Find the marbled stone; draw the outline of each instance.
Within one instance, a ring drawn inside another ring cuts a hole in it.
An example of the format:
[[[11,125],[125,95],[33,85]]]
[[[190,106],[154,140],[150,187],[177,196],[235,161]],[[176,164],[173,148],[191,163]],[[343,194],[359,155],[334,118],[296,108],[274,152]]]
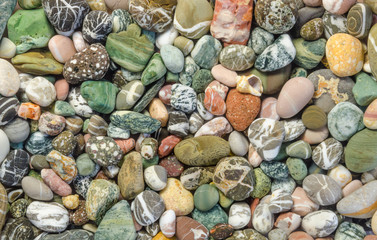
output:
[[[43,133],[38,131],[38,132],[33,133],[26,142],[25,149],[32,154],[38,154],[47,155],[53,148],[51,144],[52,140],[49,136]]]
[[[84,17],[88,14],[90,10],[89,6],[85,0],[70,0],[66,1],[60,0],[56,1],[50,0],[42,0],[42,5],[47,17],[52,25],[54,26],[56,31],[60,34],[66,36],[71,36],[75,29],[81,27]]]
[[[328,138],[317,146],[313,151],[312,159],[319,167],[325,170],[331,169],[337,165],[341,159],[342,157],[343,151],[343,147],[341,143],[335,139],[333,138]]]
[[[222,46],[220,42],[220,41],[209,35],[205,35],[198,40],[193,49],[191,52],[191,56],[197,65],[199,65],[201,68],[210,69],[215,65],[217,64],[220,52],[221,52]]]
[[[184,188],[188,190],[195,190],[200,186],[204,184],[211,183],[209,182],[213,181],[213,176],[215,168],[213,167],[189,167],[182,172],[180,176],[180,180]]]
[[[168,132],[179,137],[184,137],[188,135],[189,133],[189,121],[185,113],[180,111],[171,111],[169,114],[169,120],[167,128]]]
[[[163,86],[165,82],[165,78],[162,78],[159,80],[149,88],[141,98],[136,104],[133,108],[133,111],[138,112],[140,112],[144,110],[153,99]]]
[[[26,88],[25,91],[29,99],[33,102],[41,106],[42,107],[46,107],[53,103],[55,101],[56,97],[56,91],[54,85],[45,78],[43,77],[36,77],[29,81],[29,83]]]
[[[119,110],[124,110],[131,109],[135,104],[142,96],[144,92],[145,88],[141,81],[137,80],[134,80],[122,86],[121,89],[116,98],[116,109]]]
[[[24,217],[20,217],[22,218],[14,219],[9,219],[3,229],[0,236],[1,238],[8,239],[11,237],[15,239],[19,239],[21,240],[34,238],[34,231],[33,226],[30,221],[26,218]]]
[[[352,6],[347,15],[347,29],[349,33],[350,34],[357,38],[362,39],[368,36],[368,33],[372,25],[372,11],[370,7],[365,3],[357,3],[353,6]]]
[[[177,218],[177,226],[176,237],[181,240],[198,239],[208,239],[209,233],[207,229],[201,224],[193,219],[189,217],[183,216],[181,216]]]
[[[259,27],[257,27],[252,30],[249,41],[248,41],[247,45],[253,49],[256,54],[260,54],[270,45],[274,42],[274,35],[271,33]]]
[[[361,225],[345,221],[345,222],[340,223],[337,230],[335,234],[334,240],[360,240],[365,239],[366,233],[364,229]]]
[[[110,137],[98,136],[93,136],[88,139],[85,149],[91,159],[99,164],[99,165],[104,166],[115,165],[121,160],[122,156],[122,151],[115,141],[111,138]]]
[[[134,21],[131,16],[131,15],[127,10],[121,9],[114,9],[114,10],[111,15],[112,19],[112,32],[114,33],[118,33],[122,31],[126,31],[128,26],[132,23],[134,23]]]
[[[296,50],[296,55],[294,61],[295,64],[306,69],[313,69],[319,64],[323,57],[325,53],[326,40],[323,38],[313,41],[307,41],[302,38],[292,40]]]
[[[255,64],[255,68],[261,71],[266,72],[271,72],[282,68],[286,66],[292,62],[295,58],[296,52],[295,48],[289,35],[287,34],[283,34],[276,39],[275,42],[268,46],[256,59]]]
[[[89,107],[88,103],[82,96],[80,91],[80,87],[73,87],[69,93],[68,97],[68,101],[70,104],[74,109],[76,114],[79,116],[87,118],[90,118],[94,113],[93,109],[90,107]]]
[[[215,183],[217,188],[223,192],[226,196],[234,200],[239,201],[246,199],[250,196],[254,188],[254,182],[253,169],[249,164],[247,160],[241,157],[229,157],[221,159],[217,164],[215,171],[213,180]]]
[[[326,38],[328,39],[333,35],[337,33],[347,33],[347,18],[341,15],[334,14],[327,11],[326,10],[322,17],[323,22],[324,26],[324,33]]]
[[[3,1],[1,4],[2,14],[0,18],[0,38],[4,37],[3,36],[4,31],[6,27],[8,20],[11,16],[16,6],[17,2],[16,0],[9,0],[7,1]]]
[[[69,183],[77,176],[77,172],[76,163],[73,158],[66,156],[59,152],[55,150],[53,150],[46,156],[46,160],[50,163],[51,168],[66,182]]]
[[[138,194],[132,203],[131,208],[133,212],[135,219],[139,224],[143,226],[147,226],[152,224],[157,221],[165,210],[165,206],[163,198],[155,192],[150,190],[146,190],[139,194]]]
[[[174,84],[172,87],[172,91],[170,103],[176,109],[182,111],[186,113],[190,113],[194,111],[196,108],[196,103],[197,101],[196,96],[197,96],[195,92],[191,87],[185,86],[181,84]]]
[[[103,42],[105,41],[107,36],[112,30],[112,20],[111,15],[104,11],[100,11],[96,10],[97,11],[90,11],[85,17],[83,22],[82,31],[83,36],[84,40],[88,42],[90,44],[99,42]]]
[[[305,232],[309,234],[313,237],[326,237],[330,235],[331,233],[335,231],[338,226],[338,220],[337,215],[333,212],[329,210],[319,210],[321,211],[317,211],[307,214],[302,220],[302,227],[305,231]]]
[[[243,71],[248,69],[252,67],[256,58],[256,56],[253,50],[249,47],[241,45],[229,45],[221,50],[219,57],[219,60],[222,65],[227,68],[234,71]]]
[[[272,119],[261,118],[256,120],[249,126],[248,133],[249,138],[250,142],[254,147],[262,158],[268,161],[273,159],[278,155],[283,140],[285,135],[285,132],[283,123]]]
[[[342,198],[342,194],[341,189],[337,182],[330,177],[322,174],[312,174],[308,176],[303,180],[303,187],[306,193],[311,200],[322,206],[332,205],[338,202]],[[325,188],[322,186],[326,186]]]
[[[81,84],[81,95],[88,103],[89,107],[98,112],[105,114],[109,114],[114,110],[115,106],[116,97],[118,89],[115,85],[109,82],[105,81],[86,81]]]
[[[12,150],[6,157],[2,162],[0,168],[0,181],[3,185],[7,187],[11,187],[16,186],[20,184],[23,177],[28,173],[29,169],[29,164],[30,158],[29,154],[25,151],[21,149],[16,149],[18,150]]]
[[[141,133],[152,133],[156,131],[160,128],[161,124],[161,122],[148,116],[142,114],[137,112],[123,111],[117,111],[112,113],[110,117],[111,123],[118,127]]]
[[[273,228],[274,224],[274,217],[273,213],[269,210],[269,204],[262,202],[256,206],[256,207],[253,213],[252,218],[252,223],[255,230],[262,234],[267,234]]]
[[[0,94],[5,97],[10,97],[16,94],[20,88],[21,83],[20,82],[20,78],[17,71],[13,65],[7,61],[3,59],[0,59],[0,83],[2,87],[0,90]]]

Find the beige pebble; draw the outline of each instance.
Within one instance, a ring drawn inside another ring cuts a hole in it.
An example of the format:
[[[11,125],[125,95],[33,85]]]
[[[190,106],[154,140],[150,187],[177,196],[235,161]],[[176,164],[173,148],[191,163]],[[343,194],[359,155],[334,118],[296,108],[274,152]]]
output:
[[[349,195],[356,190],[362,187],[363,184],[362,183],[360,180],[354,180],[352,181],[345,186],[342,190],[342,192],[344,197]]]
[[[3,58],[8,58],[6,59],[13,58],[16,54],[16,45],[9,39],[5,37],[3,37],[0,43],[0,57]]]
[[[318,144],[325,140],[328,137],[329,133],[327,126],[325,126],[320,129],[316,130],[314,130],[306,129],[300,139],[312,145],[314,144]]]
[[[149,106],[149,112],[152,118],[156,119],[161,122],[161,127],[165,127],[167,124],[169,114],[165,106],[162,101],[158,98],[154,98],[151,102]]]
[[[216,80],[229,87],[236,87],[237,83],[237,73],[224,67],[220,64],[217,65],[216,65],[211,69],[211,73],[212,75]]]
[[[333,168],[328,172],[328,176],[329,176],[337,182],[342,188],[350,182],[352,181],[352,177],[351,173],[347,168],[340,164],[339,164]]]

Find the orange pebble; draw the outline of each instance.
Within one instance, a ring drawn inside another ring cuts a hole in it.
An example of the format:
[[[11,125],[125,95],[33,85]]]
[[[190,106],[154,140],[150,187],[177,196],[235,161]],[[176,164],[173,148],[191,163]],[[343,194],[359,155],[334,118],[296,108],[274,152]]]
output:
[[[124,154],[128,153],[130,151],[135,148],[135,140],[132,138],[130,138],[125,140],[121,139],[116,139],[115,141],[122,150]]]
[[[41,113],[41,109],[39,105],[33,103],[27,102],[29,103],[22,103],[19,108],[18,111],[18,116],[23,118],[26,119],[39,120]]]
[[[57,80],[54,85],[55,87],[57,100],[61,100],[63,101],[67,98],[69,91],[69,86],[68,82],[64,79],[59,79],[61,80]]]
[[[296,231],[298,232],[294,232],[290,234],[288,240],[314,240],[310,235],[302,231]]]
[[[368,235],[363,239],[366,240],[377,240],[377,236],[375,235]]]
[[[328,63],[332,72],[340,77],[352,76],[361,71],[363,64],[364,58],[361,41],[356,38],[348,34],[342,33],[338,33],[331,36],[328,40],[326,46],[326,55]]]
[[[85,134],[84,137],[85,145],[91,136],[91,134],[87,133],[89,134]]]

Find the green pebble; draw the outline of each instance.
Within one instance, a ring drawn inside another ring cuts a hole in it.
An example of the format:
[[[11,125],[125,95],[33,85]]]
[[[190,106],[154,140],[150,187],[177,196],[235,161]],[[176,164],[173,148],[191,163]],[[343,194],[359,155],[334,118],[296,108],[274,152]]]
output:
[[[193,77],[192,86],[196,93],[200,93],[204,92],[207,87],[214,79],[212,75],[210,70],[205,69],[201,69],[197,71],[196,72]]]
[[[82,97],[87,101],[89,106],[94,110],[101,113],[106,114],[110,114],[114,110],[116,101],[116,97],[118,92],[118,88],[110,82],[106,81],[86,81],[82,83],[80,90]]]
[[[154,157],[150,159],[142,158],[142,160],[143,168],[145,169],[151,166],[156,165],[158,164],[159,160],[159,158],[157,154],[155,157],[154,155]]]
[[[292,157],[288,158],[286,163],[289,170],[289,172],[293,179],[300,181],[304,179],[307,176],[308,172],[306,165],[302,159],[296,158],[290,158]]]
[[[298,38],[300,39],[295,39],[294,38],[293,43],[296,49],[296,55],[294,61],[295,64],[306,69],[313,69],[319,64],[323,57],[325,53],[326,44],[326,40],[322,38],[315,41],[307,41],[302,38]]]
[[[306,78],[308,75],[307,70],[301,67],[295,67],[292,71],[290,76],[290,80],[292,78],[298,77],[302,77]]]
[[[221,207],[225,209],[229,208],[234,201],[234,200],[231,199],[225,196],[223,192],[216,188],[218,190],[219,196],[219,203]],[[210,185],[216,187],[215,183],[213,182],[211,182]]]
[[[256,198],[261,198],[267,195],[269,192],[271,188],[271,180],[260,168],[256,168],[255,170],[254,168],[255,182],[254,189],[252,193],[251,197]]]
[[[90,175],[94,172],[96,168],[96,164],[92,161],[87,153],[83,153],[85,154],[81,154],[76,160],[76,166],[78,170],[79,175],[86,176]]]
[[[347,222],[345,221],[340,224],[335,234],[335,236],[334,240],[363,240],[366,235],[366,233],[364,229],[361,225],[353,223]]]
[[[371,76],[366,73],[362,72],[361,72],[356,75],[356,83],[353,88],[352,92],[358,105],[362,106],[366,106],[370,104],[373,100],[377,98],[377,83]]]
[[[296,158],[306,159],[310,158],[312,154],[312,150],[310,145],[306,142],[302,140],[300,140],[290,144],[286,149],[286,154],[287,152],[288,156]]]
[[[196,208],[193,210],[192,215],[193,219],[204,225],[207,229],[212,229],[216,224],[221,223],[228,223],[228,217],[225,211],[217,204],[214,207],[208,211],[201,211]]]
[[[144,86],[146,86],[158,80],[166,74],[167,70],[162,59],[160,54],[159,53],[155,53],[144,70],[142,74],[141,81],[142,82]]]
[[[265,174],[270,177],[276,179],[284,179],[288,177],[289,175],[289,171],[287,165],[281,162],[271,161],[272,162],[264,161],[260,164],[260,167]]]
[[[219,195],[217,190],[215,187],[208,184],[204,184],[197,188],[194,194],[194,204],[197,209],[201,211],[207,211],[211,209],[218,203],[219,199]]]
[[[175,83],[179,82],[179,74],[177,73],[173,73],[169,71],[167,71],[166,78],[166,82],[169,83]]]
[[[53,112],[54,114],[66,117],[69,116],[73,116],[75,115],[75,111],[73,107],[67,102],[58,100],[59,101],[56,101],[53,108]]]

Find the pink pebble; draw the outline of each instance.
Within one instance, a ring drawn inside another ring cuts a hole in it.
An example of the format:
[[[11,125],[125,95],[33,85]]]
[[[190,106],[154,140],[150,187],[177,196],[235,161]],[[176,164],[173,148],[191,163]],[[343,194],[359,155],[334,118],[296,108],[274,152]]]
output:
[[[296,231],[298,232],[293,232],[293,233],[289,235],[288,240],[314,240],[310,235],[305,232],[301,231]]]
[[[345,186],[342,190],[343,196],[345,197],[349,195],[356,190],[362,187],[363,185],[361,181],[359,180],[354,180],[352,181]]]
[[[328,137],[329,133],[327,126],[325,126],[317,130],[314,130],[306,129],[300,139],[310,144],[310,145],[317,144],[321,143],[323,141]]]
[[[159,92],[159,98],[164,104],[169,105],[170,105],[171,94],[172,90],[171,92],[172,85],[170,83],[169,85],[165,85]]]
[[[52,191],[60,196],[64,197],[72,194],[72,190],[70,186],[65,182],[51,169],[42,169],[41,172],[41,176],[45,184],[49,186],[49,187]]]
[[[59,35],[55,35],[49,40],[48,47],[50,51],[56,60],[62,63],[64,63],[70,59],[76,52],[76,50],[72,40],[69,38],[65,36]]]
[[[237,83],[237,73],[224,67],[220,64],[218,64],[211,69],[211,73],[214,78],[218,81],[229,87],[236,87]]]
[[[57,80],[54,85],[55,87],[57,100],[59,100],[63,101],[67,98],[69,91],[69,86],[68,82],[64,79],[59,79],[61,80]]]
[[[248,160],[250,164],[251,165],[255,168],[256,167],[258,167],[261,163],[263,159],[261,158],[255,149],[252,145],[253,144],[249,144],[248,156]]]
[[[174,135],[170,135],[162,140],[160,145],[158,149],[158,154],[160,158],[162,158],[169,155],[173,150],[174,148],[181,140],[180,138]]]
[[[341,15],[347,12],[357,1],[355,0],[323,0],[323,7],[328,11],[331,13],[339,15]]]
[[[91,136],[90,134],[86,134],[85,133],[84,138],[86,144],[87,142]]]
[[[279,120],[280,118],[281,117],[277,114],[276,107],[277,103],[277,99],[273,97],[268,97],[262,101],[260,115],[261,118],[268,118],[276,120]]]
[[[276,108],[278,115],[282,118],[288,118],[292,117],[302,110],[306,105],[312,98],[314,93],[314,86],[312,82],[308,79],[303,77],[296,77],[287,81],[284,85],[279,95]]]

